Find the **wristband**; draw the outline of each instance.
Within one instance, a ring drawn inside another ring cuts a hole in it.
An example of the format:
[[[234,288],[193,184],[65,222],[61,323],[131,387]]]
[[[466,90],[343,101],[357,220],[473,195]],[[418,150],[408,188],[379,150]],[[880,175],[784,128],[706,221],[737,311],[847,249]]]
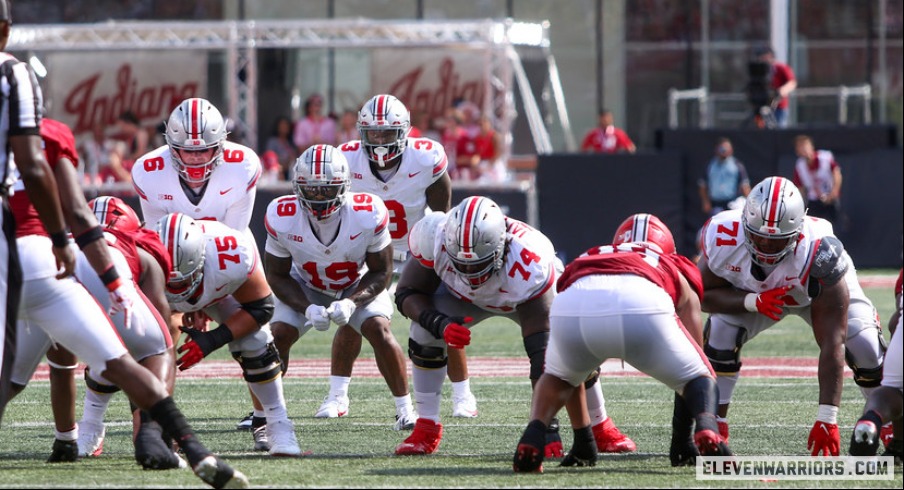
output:
[[[102,227],[98,225],[93,227],[79,235],[74,239],[76,243],[80,249],[84,250],[84,248],[93,242],[103,238],[104,236]]]
[[[824,404],[820,404],[818,408],[817,419],[819,421],[831,424],[837,424],[838,407],[833,405]]]
[[[225,323],[206,333],[213,342],[215,350],[225,345],[234,340],[234,335]]]
[[[99,276],[103,283],[110,292],[118,288],[122,283],[121,277],[119,275],[114,265],[110,265],[104,272],[99,275]]]
[[[48,234],[52,242],[53,247],[59,248],[63,248],[67,247],[69,242],[68,233],[65,227],[63,230]]]
[[[758,294],[754,293],[748,293],[744,298],[744,307],[747,311],[752,312],[758,312],[758,309],[756,305]]]

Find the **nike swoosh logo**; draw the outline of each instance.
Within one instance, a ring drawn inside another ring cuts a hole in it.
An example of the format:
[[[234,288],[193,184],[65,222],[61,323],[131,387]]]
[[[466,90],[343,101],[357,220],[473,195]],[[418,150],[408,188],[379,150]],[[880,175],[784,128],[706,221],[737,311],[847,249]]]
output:
[[[350,236],[350,240],[354,240],[364,232],[360,232],[358,233]]]
[[[411,173],[408,174],[409,178],[412,178],[422,172],[420,170],[419,172]]]
[[[503,289],[504,288],[499,288],[499,292],[504,293],[508,293],[508,291]]]
[[[214,289],[216,290],[214,291],[218,291],[217,292],[221,290],[227,286],[228,285],[223,285]]]
[[[797,279],[797,276],[786,276],[785,279],[785,281],[792,281]]]
[[[221,190],[219,193],[220,195],[224,195],[230,192],[233,188],[232,187],[225,190]]]
[[[820,424],[820,426],[824,431],[827,434],[825,435],[829,435],[830,434],[828,429],[826,425],[824,424]]]

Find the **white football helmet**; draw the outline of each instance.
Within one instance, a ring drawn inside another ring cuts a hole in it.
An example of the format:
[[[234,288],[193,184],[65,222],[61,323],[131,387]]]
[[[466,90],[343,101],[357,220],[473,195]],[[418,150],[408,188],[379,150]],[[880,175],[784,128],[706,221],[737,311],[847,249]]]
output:
[[[745,235],[745,244],[755,263],[766,266],[777,264],[796,246],[806,215],[806,208],[800,192],[793,183],[783,177],[769,177],[755,186],[748,195],[742,214],[742,223]]]
[[[373,97],[363,106],[358,115],[357,128],[360,134],[361,141],[369,160],[383,167],[402,155],[407,146],[407,139],[410,132],[410,115],[408,110],[402,102],[392,95],[381,94]]]
[[[472,288],[477,288],[489,280],[493,273],[502,268],[506,241],[507,228],[506,218],[497,204],[488,198],[472,196],[467,198],[450,211],[444,227],[444,247],[451,260],[456,271]]]
[[[157,232],[172,261],[172,269],[168,275],[165,291],[168,302],[173,303],[186,301],[196,292],[203,280],[203,270],[205,259],[206,239],[201,225],[191,218],[181,213],[172,213],[164,216],[157,222]]]
[[[334,147],[329,145],[320,144],[308,148],[295,162],[293,173],[293,189],[302,206],[306,209],[318,220],[322,220],[336,213],[345,202],[350,183],[350,175],[348,163],[343,153]]]
[[[203,183],[209,179],[214,169],[221,161],[224,142],[227,136],[227,122],[216,107],[207,100],[199,98],[192,98],[184,100],[173,110],[166,124],[165,139],[171,151],[175,167],[183,180],[189,183]]]

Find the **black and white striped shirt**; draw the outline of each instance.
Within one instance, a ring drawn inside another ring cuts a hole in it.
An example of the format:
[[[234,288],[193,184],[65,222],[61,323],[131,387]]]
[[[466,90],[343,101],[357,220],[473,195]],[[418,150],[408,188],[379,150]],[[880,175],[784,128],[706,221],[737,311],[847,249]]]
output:
[[[7,53],[0,52],[0,188],[6,190],[11,184],[10,179],[15,177],[12,167],[10,155],[9,137],[17,135],[39,135],[42,101],[42,94],[36,78],[29,66]]]

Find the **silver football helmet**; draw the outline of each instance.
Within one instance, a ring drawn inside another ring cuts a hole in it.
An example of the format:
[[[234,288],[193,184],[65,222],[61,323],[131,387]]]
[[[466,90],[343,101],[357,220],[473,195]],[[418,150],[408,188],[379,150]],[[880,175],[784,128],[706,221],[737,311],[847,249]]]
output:
[[[207,100],[199,98],[189,98],[180,103],[172,112],[166,124],[165,138],[172,154],[174,165],[183,180],[189,183],[203,183],[209,179],[214,169],[221,161],[224,143],[228,134],[226,121],[217,108]]]
[[[483,285],[498,270],[502,268],[506,242],[507,226],[506,218],[497,204],[488,198],[472,196],[467,198],[449,212],[444,229],[444,247],[451,260],[456,271],[473,289]]]
[[[807,214],[803,198],[795,185],[787,179],[780,177],[769,177],[755,186],[748,196],[742,214],[742,223],[745,235],[745,245],[755,262],[760,265],[769,266],[779,263],[796,245]]]
[[[392,95],[381,94],[373,97],[365,103],[358,115],[357,128],[360,134],[361,141],[369,160],[383,167],[402,155],[407,146],[407,139],[410,132],[410,115],[408,110],[402,102]]]
[[[350,175],[348,163],[343,153],[334,147],[329,145],[320,144],[308,148],[295,162],[293,173],[293,189],[302,206],[309,211],[314,218],[322,220],[336,213],[345,202],[350,183]]]
[[[172,213],[164,216],[157,222],[157,232],[172,261],[172,269],[168,275],[165,291],[168,302],[173,303],[186,301],[197,291],[203,281],[203,271],[207,241],[201,225],[191,218],[181,213]]]

